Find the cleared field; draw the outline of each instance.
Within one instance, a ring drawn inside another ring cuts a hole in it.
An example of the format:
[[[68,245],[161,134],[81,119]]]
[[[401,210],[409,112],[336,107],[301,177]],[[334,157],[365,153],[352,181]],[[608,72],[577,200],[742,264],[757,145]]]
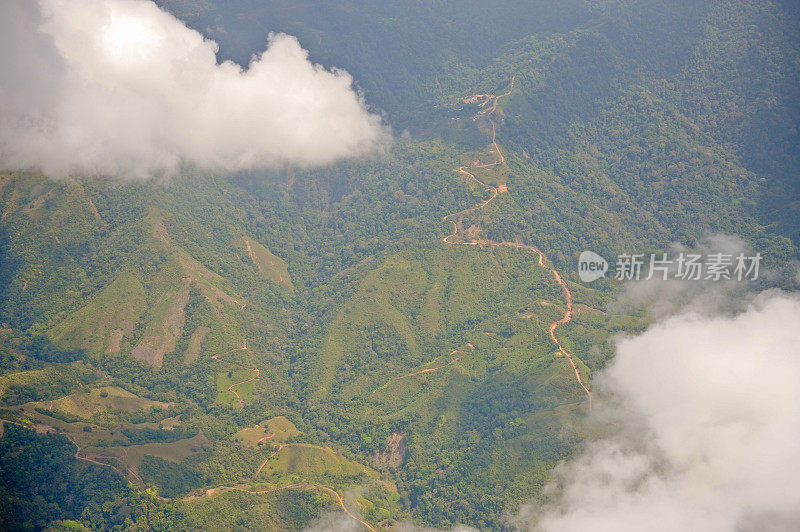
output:
[[[184,359],[185,363],[192,363],[198,359],[203,342],[208,334],[212,330],[208,327],[204,326],[200,326],[193,332],[184,355]]]
[[[67,435],[82,448],[95,445],[102,441],[127,440],[118,430],[106,428],[82,421],[65,421],[36,410],[35,403],[30,403],[20,408],[17,420],[24,425],[32,426],[41,431],[56,431]]]
[[[267,442],[271,443],[284,442],[301,434],[292,422],[282,416],[279,416],[265,421],[254,426],[240,430],[233,436],[234,440],[246,446],[255,447],[260,443]]]
[[[228,371],[218,373],[216,377],[217,396],[216,401],[220,404],[234,406],[239,404],[238,396],[244,404],[251,400],[254,387],[254,381],[250,380],[254,375],[253,371],[242,368],[236,368]],[[230,389],[232,384],[236,394]]]
[[[192,500],[182,505],[187,516],[187,523],[190,529],[233,530],[262,530],[269,531],[306,529],[312,521],[321,511],[338,509],[338,505],[333,495],[321,490],[285,489],[263,494],[252,494],[237,490],[223,491],[213,495]]]
[[[144,455],[149,455],[159,457],[177,463],[194,454],[203,451],[205,446],[211,442],[202,432],[193,437],[169,443],[151,443],[122,447],[111,447],[104,449],[116,456],[122,455],[123,461],[132,467],[139,468]]]
[[[0,376],[0,394],[8,388],[12,386],[25,386],[42,384],[50,382],[58,382],[60,375],[57,368],[52,367],[48,368],[18,372]]]
[[[351,477],[364,476],[377,479],[380,475],[370,468],[346,458],[330,449],[308,444],[295,443],[283,445],[281,449],[270,459],[266,463],[262,471],[261,477],[283,477],[287,475],[294,475],[303,478]]]
[[[82,388],[98,379],[99,375],[96,371],[80,362],[55,365],[42,369],[30,370],[11,373],[0,376],[0,397],[5,405],[20,405],[34,400],[38,400],[62,397],[74,390]]]
[[[113,386],[93,388],[87,392],[76,393],[54,400],[37,402],[36,405],[56,412],[60,412],[82,418],[88,418],[95,414],[105,411],[121,411],[131,413],[156,407],[166,408],[170,404],[142,398],[121,388]]]
[[[285,261],[272,253],[264,246],[252,239],[246,236],[242,236],[242,240],[249,257],[257,267],[259,272],[263,278],[270,281],[281,285],[291,292],[294,292],[294,287]]]
[[[299,436],[301,433],[292,422],[283,416],[278,416],[265,421],[268,432],[275,434],[274,441],[286,441],[292,438]]]
[[[164,355],[175,350],[177,340],[181,337],[185,321],[185,308],[189,298],[189,286],[187,282],[179,287],[166,293],[151,306],[151,310],[148,314],[148,320],[143,339],[132,350],[133,357],[158,367],[162,366]]]

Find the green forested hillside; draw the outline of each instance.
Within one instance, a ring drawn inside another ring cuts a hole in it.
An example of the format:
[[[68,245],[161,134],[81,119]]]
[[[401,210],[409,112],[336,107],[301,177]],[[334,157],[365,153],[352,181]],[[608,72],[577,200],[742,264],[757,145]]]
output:
[[[346,510],[376,529],[407,519],[442,528],[461,523],[489,530],[503,528],[503,515],[540,493],[554,465],[608,427],[587,420],[584,388],[611,355],[610,336],[642,327],[644,317],[615,314],[607,306],[619,286],[611,279],[584,286],[575,273],[576,254],[588,248],[606,255],[664,249],[673,241],[692,246],[715,231],[741,236],[778,273],[798,257],[800,219],[797,8],[789,2],[494,2],[334,3],[181,0],[158,2],[220,42],[223,54],[243,61],[263,45],[267,30],[294,33],[316,61],[349,69],[372,105],[385,111],[397,137],[388,154],[322,168],[289,168],[224,175],[192,172],[164,181],[114,181],[86,175],[56,182],[34,172],[0,172],[0,414],[7,422],[0,443],[4,519],[9,528],[42,528],[55,521],[75,520],[88,527],[237,528],[302,529],[326,510]],[[464,97],[508,92],[491,112]],[[75,488],[73,499],[60,500],[82,474],[104,489]],[[46,487],[44,468],[57,470],[62,487]],[[26,468],[37,473],[26,479],[10,473]],[[785,286],[794,280],[776,275],[769,282]]]

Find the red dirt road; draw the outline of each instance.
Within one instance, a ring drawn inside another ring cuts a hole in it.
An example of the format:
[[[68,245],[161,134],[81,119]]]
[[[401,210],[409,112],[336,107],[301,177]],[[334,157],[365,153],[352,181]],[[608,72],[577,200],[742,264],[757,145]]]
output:
[[[486,114],[492,126],[492,137],[493,153],[497,153],[498,159],[491,163],[482,164],[478,160],[467,166],[457,168],[458,173],[466,175],[492,193],[491,197],[478,203],[473,207],[445,216],[442,221],[450,221],[453,225],[453,233],[444,237],[442,242],[453,245],[477,245],[491,247],[503,246],[526,250],[538,254],[538,265],[551,273],[562,289],[566,303],[566,310],[564,316],[550,324],[549,331],[551,339],[557,347],[560,354],[566,357],[573,369],[576,381],[587,395],[589,410],[592,406],[592,396],[590,390],[584,382],[572,355],[564,348],[555,333],[558,327],[571,321],[573,314],[573,298],[568,286],[556,269],[546,266],[543,252],[534,246],[509,242],[497,242],[489,240],[466,240],[459,242],[451,242],[450,239],[457,237],[459,232],[458,225],[452,218],[459,217],[484,208],[492,202],[499,194],[507,192],[507,185],[496,187],[484,183],[467,170],[473,168],[485,168],[501,164],[505,165],[505,159],[496,140],[496,125],[491,116],[497,108],[499,99],[510,94],[513,90],[514,78],[512,78],[510,90],[496,97],[489,95],[475,95],[489,98],[484,105],[491,101],[491,106]],[[403,376],[406,377],[426,372],[435,371],[441,368],[430,368]],[[448,365],[453,363],[459,359],[455,358]]]

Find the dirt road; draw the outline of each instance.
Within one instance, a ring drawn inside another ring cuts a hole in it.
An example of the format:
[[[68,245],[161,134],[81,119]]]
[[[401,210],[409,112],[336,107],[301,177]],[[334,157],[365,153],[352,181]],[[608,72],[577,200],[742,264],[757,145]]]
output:
[[[226,390],[235,396],[239,404],[243,404],[243,401],[238,393],[234,388],[237,386],[256,380],[260,375],[260,370],[257,368],[249,368],[237,363],[229,361],[222,361],[228,364],[242,368],[246,370],[255,372],[255,375],[249,379],[247,379],[231,384]],[[224,353],[212,355],[212,359],[218,360],[221,357],[237,351],[247,350],[247,341],[245,338],[243,347],[233,349]]]
[[[467,169],[480,168],[486,168],[497,165],[506,165],[505,159],[496,139],[496,125],[492,117],[498,106],[499,99],[510,94],[513,90],[514,78],[512,78],[510,87],[508,91],[485,102],[491,101],[491,105],[486,113],[492,129],[492,137],[493,153],[497,154],[497,159],[491,163],[481,163],[477,160],[468,166],[462,166],[457,169],[458,173],[465,175],[484,187],[487,192],[491,191],[490,197],[467,209],[445,216],[442,221],[450,221],[453,225],[453,232],[443,238],[443,242],[452,245],[477,245],[490,247],[511,247],[532,252],[538,255],[538,265],[552,274],[562,290],[566,303],[566,310],[564,316],[550,324],[549,331],[551,339],[557,347],[559,352],[566,357],[573,369],[576,381],[587,395],[589,410],[592,406],[592,396],[590,390],[584,382],[573,357],[562,345],[555,333],[556,329],[560,326],[570,322],[573,314],[573,298],[568,286],[556,269],[546,266],[544,253],[534,246],[505,241],[499,242],[483,239],[463,240],[459,242],[450,241],[458,236],[459,231],[458,224],[454,219],[484,208],[492,202],[500,193],[497,187],[482,182],[472,173]],[[404,377],[437,370],[441,368],[432,368],[405,375]],[[453,359],[451,364],[459,359]],[[504,186],[503,193],[507,190]]]
[[[448,363],[440,366],[431,368],[427,368],[413,372],[403,375],[398,378],[406,378],[411,377],[422,374],[434,372],[451,365],[461,359],[466,352],[459,350],[454,350],[449,353],[448,357],[451,357],[457,353],[461,353],[463,355],[451,359]],[[474,352],[474,346],[469,342],[467,345]]]

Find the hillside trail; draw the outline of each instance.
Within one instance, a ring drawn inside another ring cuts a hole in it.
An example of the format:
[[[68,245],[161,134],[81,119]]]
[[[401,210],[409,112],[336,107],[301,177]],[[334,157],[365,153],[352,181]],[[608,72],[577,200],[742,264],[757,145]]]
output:
[[[129,480],[133,478],[139,486],[144,486],[146,485],[141,477],[133,467],[130,467],[126,470],[127,474],[117,467],[112,464],[106,462],[102,462],[94,459],[89,456],[81,456],[83,450],[74,438],[68,433],[57,432],[66,437],[76,448],[76,452],[73,458],[94,464],[109,467],[123,477]],[[129,456],[126,447],[121,448],[125,456],[125,461],[129,460]],[[155,497],[164,502],[169,501],[169,499],[161,496],[157,496]],[[120,458],[112,458],[121,464]]]
[[[458,212],[447,215],[443,218],[443,221],[448,221],[448,219],[464,215],[484,208],[496,198],[501,193],[497,187],[485,183],[481,181],[472,173],[467,170],[467,168],[487,168],[499,165],[505,165],[505,158],[496,141],[496,126],[494,121],[491,116],[497,108],[500,98],[510,95],[514,88],[515,77],[512,77],[510,87],[508,91],[498,96],[484,95],[478,95],[492,98],[492,103],[489,109],[485,111],[492,128],[492,141],[493,148],[492,152],[498,156],[496,161],[489,163],[482,163],[478,160],[467,166],[462,166],[457,169],[458,173],[466,176],[480,185],[486,190],[491,190],[492,194],[490,198],[483,200],[474,206]],[[443,243],[454,244],[447,239],[457,235],[458,231],[458,226],[454,220],[450,220],[454,227],[454,233],[443,238]],[[477,244],[477,242],[462,242],[461,244],[473,245]]]
[[[113,464],[96,460],[87,455],[83,456],[84,449],[78,443],[69,433],[54,427],[49,427],[48,433],[58,434],[65,437],[76,449],[74,456],[73,454],[74,459],[111,469],[129,482],[132,477],[139,486],[145,486],[144,482],[137,472],[131,468],[127,470],[128,475],[122,470]],[[32,427],[15,421],[9,420],[0,420],[0,423],[7,424],[11,424],[28,429]],[[171,499],[156,495],[154,497],[163,502],[167,502]],[[123,451],[127,457],[127,450],[123,447]],[[112,458],[115,460],[119,463],[119,458]]]
[[[244,403],[237,391],[233,389],[238,386],[246,383],[255,381],[260,375],[260,370],[257,368],[250,368],[234,362],[223,360],[222,362],[239,367],[246,370],[256,372],[253,377],[231,384],[226,390],[235,396],[239,404],[244,404]],[[237,351],[247,351],[247,340],[245,337],[243,347],[235,348],[224,353],[212,355],[211,358],[217,360],[221,357]]]
[[[508,91],[498,96],[492,96],[483,104],[491,103],[485,114],[491,125],[493,152],[497,157],[495,161],[488,163],[482,163],[478,160],[467,166],[462,166],[457,169],[458,173],[466,176],[480,185],[487,191],[491,191],[491,195],[488,199],[480,201],[475,206],[444,216],[443,221],[450,221],[453,225],[453,232],[442,239],[444,243],[452,245],[468,245],[492,247],[510,247],[524,250],[534,253],[538,256],[538,265],[542,268],[551,273],[561,288],[566,302],[566,308],[564,316],[549,325],[549,332],[551,339],[557,347],[559,352],[568,360],[573,369],[576,380],[587,396],[589,411],[592,407],[592,394],[583,380],[572,355],[563,346],[555,333],[557,328],[571,321],[573,314],[573,297],[568,286],[556,269],[546,265],[544,253],[535,246],[506,241],[500,242],[484,239],[475,239],[452,242],[451,240],[459,235],[459,227],[454,218],[461,219],[465,215],[483,209],[491,203],[501,192],[498,187],[485,183],[478,179],[469,169],[486,168],[498,165],[506,165],[506,160],[497,142],[496,135],[496,125],[492,116],[498,107],[500,98],[507,96],[513,91],[515,77],[513,77]],[[405,376],[415,375],[431,370],[422,370]],[[486,95],[475,95],[485,97]]]
[[[88,456],[80,456],[83,450],[74,438],[68,433],[57,432],[63,435],[76,447],[76,451],[74,455],[74,459],[85,461],[93,464],[110,468],[119,474],[124,478],[128,478],[125,473],[115,466],[109,463],[99,461],[92,458]]]
[[[453,364],[462,358],[462,357],[468,353],[460,349],[456,349],[449,353],[448,357],[452,357],[459,352],[462,355],[457,357],[453,358],[447,363],[437,367],[426,368],[413,372],[403,375],[399,379],[411,377],[422,374],[434,372]],[[474,346],[470,343],[465,344],[474,352]]]
[[[258,469],[253,478],[254,480],[258,477],[265,466],[269,461],[271,459],[279,453],[283,448],[285,444],[278,444],[277,448],[261,463]]]
[[[96,460],[88,456],[82,456],[83,449],[70,434],[59,429],[48,426],[48,433],[57,434],[66,437],[67,440],[75,446],[76,450],[74,457],[75,459],[101,466],[109,468],[113,470],[125,478],[128,478],[121,470],[112,464]],[[10,420],[2,419],[0,423],[7,424],[12,424],[27,429],[32,428],[24,424]]]

